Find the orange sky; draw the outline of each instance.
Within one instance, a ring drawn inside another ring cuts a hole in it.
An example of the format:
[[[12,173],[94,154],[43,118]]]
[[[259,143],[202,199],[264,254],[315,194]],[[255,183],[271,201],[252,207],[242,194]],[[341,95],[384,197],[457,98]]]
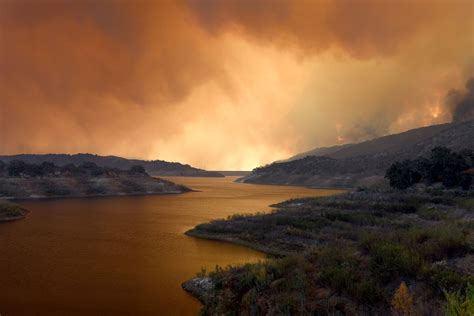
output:
[[[58,1],[0,0],[0,154],[63,152],[67,153],[86,152],[139,158],[178,161],[209,169],[248,169],[316,147],[362,140],[419,126],[451,121],[452,113],[445,96],[452,89],[463,90],[466,80],[474,75],[474,1],[446,0],[382,1],[378,0],[342,1],[233,0],[119,1],[106,0]]]

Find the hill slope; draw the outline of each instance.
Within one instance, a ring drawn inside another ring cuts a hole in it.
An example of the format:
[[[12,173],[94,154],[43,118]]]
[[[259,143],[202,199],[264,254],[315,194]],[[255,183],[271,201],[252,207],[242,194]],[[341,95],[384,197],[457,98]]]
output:
[[[129,170],[122,170],[114,168],[100,167],[92,163],[84,164],[79,166],[69,165],[61,167],[51,164],[43,165],[12,162],[0,169],[0,200],[7,199],[26,199],[72,197],[106,196],[183,193],[191,190],[187,187],[162,179],[150,176],[141,168],[135,167]]]
[[[467,148],[474,149],[474,121],[444,124],[410,130],[403,133],[386,136],[360,143],[317,149],[295,156],[284,162],[275,163],[255,169],[251,174],[238,181],[249,183],[305,185],[323,187],[350,187],[372,183],[381,179],[387,169],[394,161],[414,158],[420,155],[426,155],[433,147],[443,146],[456,150]]]
[[[13,160],[22,160],[27,163],[34,164],[38,164],[44,162],[51,162],[59,166],[63,166],[69,164],[79,165],[85,162],[92,162],[102,167],[115,168],[125,170],[129,169],[135,165],[143,166],[148,173],[155,176],[185,176],[208,177],[223,177],[223,175],[214,171],[208,171],[201,169],[195,168],[189,165],[175,162],[170,162],[159,160],[145,161],[147,160],[130,159],[114,156],[103,156],[88,154],[76,154],[72,155],[66,154],[46,154],[42,155],[30,154],[20,154],[22,155],[0,156],[0,161],[9,162]]]

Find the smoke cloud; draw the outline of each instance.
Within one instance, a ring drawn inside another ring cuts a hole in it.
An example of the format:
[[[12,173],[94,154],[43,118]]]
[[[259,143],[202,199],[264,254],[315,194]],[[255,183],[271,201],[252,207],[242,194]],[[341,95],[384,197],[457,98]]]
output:
[[[468,88],[469,93],[462,91],[466,80],[474,75],[473,29],[473,2],[464,0],[446,1],[290,1],[284,0],[230,1],[201,0],[123,1],[0,0],[0,154],[63,152],[89,152],[140,158],[179,161],[210,169],[248,169],[316,147],[362,140],[415,127],[465,118],[472,114],[472,83]],[[445,97],[450,89],[455,89],[449,101]]]
[[[446,98],[446,102],[448,106],[452,111],[452,118],[453,122],[458,122],[470,120],[474,120],[474,78],[470,78],[466,83],[466,91],[452,90],[447,94]]]

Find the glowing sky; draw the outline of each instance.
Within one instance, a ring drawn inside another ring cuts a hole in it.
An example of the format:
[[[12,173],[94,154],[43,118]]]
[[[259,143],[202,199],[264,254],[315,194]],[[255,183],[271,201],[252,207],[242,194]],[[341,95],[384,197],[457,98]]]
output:
[[[463,93],[466,81],[474,75],[474,1],[455,0],[373,1],[306,1],[302,0],[232,1],[130,1],[57,1],[0,0],[0,154],[33,153],[72,153],[83,152],[139,158],[177,161],[208,169],[248,169],[316,147],[358,141],[415,127],[451,121],[453,114],[445,95],[455,88]]]

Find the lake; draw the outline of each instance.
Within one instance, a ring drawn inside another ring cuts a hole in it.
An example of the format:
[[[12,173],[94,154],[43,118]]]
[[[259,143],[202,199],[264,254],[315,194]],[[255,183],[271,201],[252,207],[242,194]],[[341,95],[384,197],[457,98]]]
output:
[[[169,177],[168,179],[199,191],[178,195],[156,195],[127,197],[77,198],[19,202],[31,211],[25,220],[0,225],[0,315],[32,314],[39,315],[135,315],[139,314],[166,315],[195,315],[201,306],[199,302],[181,289],[181,282],[196,275],[203,267],[210,271],[218,264],[222,266],[264,259],[264,254],[243,247],[223,242],[197,239],[183,235],[185,231],[200,223],[238,213],[251,213],[270,210],[269,205],[289,198],[327,195],[340,192],[336,190],[320,190],[297,187],[257,185],[234,183],[236,177],[216,178],[199,178]]]

